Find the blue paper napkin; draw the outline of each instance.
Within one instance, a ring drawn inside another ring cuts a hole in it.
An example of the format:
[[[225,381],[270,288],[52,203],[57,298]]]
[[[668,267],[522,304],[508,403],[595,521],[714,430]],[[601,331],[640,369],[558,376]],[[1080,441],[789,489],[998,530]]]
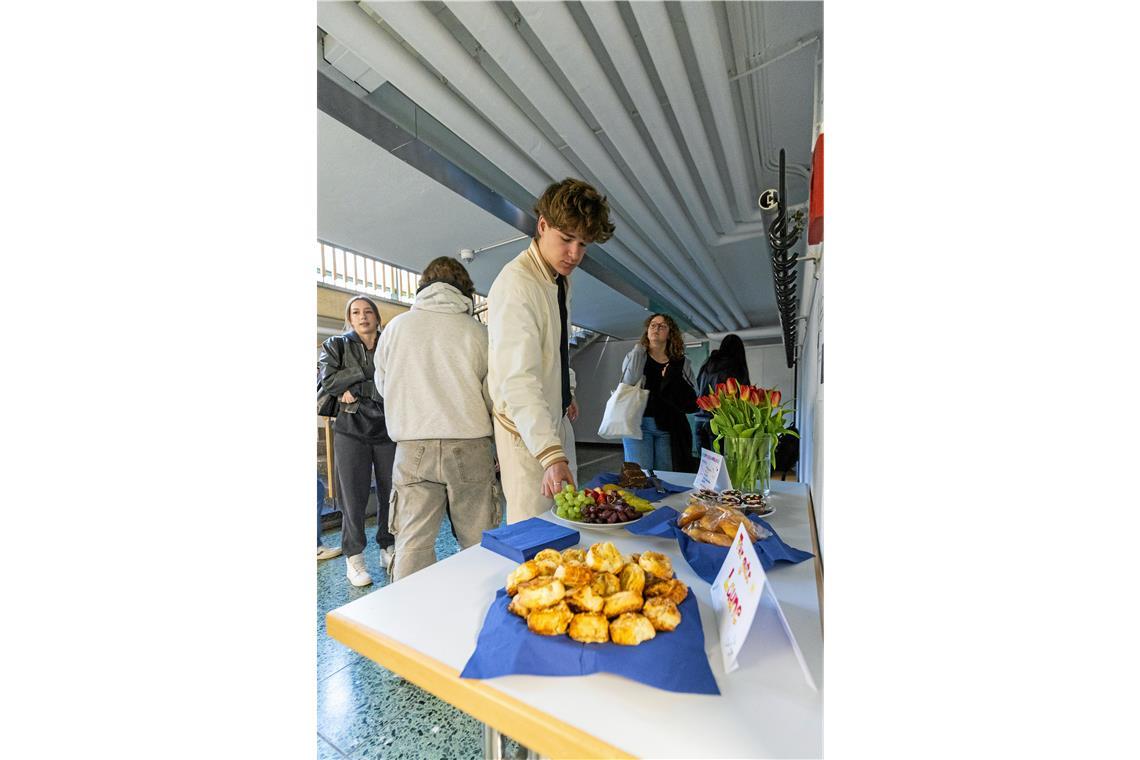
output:
[[[626,529],[630,532],[640,535],[676,538],[680,549],[687,562],[697,575],[710,584],[714,581],[728,554],[728,548],[693,540],[677,526],[678,511],[664,505]],[[752,543],[765,571],[769,570],[778,562],[798,563],[815,555],[787,545],[768,522],[753,515],[747,516],[772,534],[768,537]]]
[[[659,494],[653,486],[641,489],[623,489],[630,491],[639,497],[651,502],[655,501],[673,493],[679,493],[690,490],[692,486],[679,486],[661,480],[662,487],[666,490],[665,494]],[[620,475],[615,473],[602,473],[594,478],[581,488],[598,488],[606,484],[617,484],[620,480]]]
[[[579,544],[581,533],[566,526],[560,525],[535,516],[526,520],[489,530],[484,530],[481,545],[486,548],[519,563],[529,560],[544,548],[553,548],[559,550]]]
[[[635,646],[624,646],[612,643],[588,644],[577,642],[565,635],[543,636],[530,632],[524,619],[506,610],[510,600],[504,589],[499,589],[486,617],[474,652],[461,673],[462,678],[482,679],[514,674],[554,676],[575,676],[601,672],[613,673],[661,689],[683,693],[720,694],[708,662],[698,607],[692,591],[678,607],[682,617],[680,625],[672,632],[658,632],[655,638]]]

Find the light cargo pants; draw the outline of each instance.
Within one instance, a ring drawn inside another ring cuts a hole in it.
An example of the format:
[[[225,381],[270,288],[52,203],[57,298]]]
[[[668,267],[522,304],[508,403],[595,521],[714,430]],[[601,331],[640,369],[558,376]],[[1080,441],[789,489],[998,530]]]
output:
[[[501,517],[498,485],[495,479],[492,441],[490,437],[478,439],[458,439],[407,441],[398,442],[392,472],[393,485],[389,513],[390,530],[395,536],[395,557],[392,576],[395,582],[436,562],[435,545],[444,512],[448,512],[461,549],[480,543],[483,530],[498,527]]]
[[[507,430],[496,418],[494,425],[496,449],[500,465],[503,490],[506,497],[507,524],[518,522],[543,513],[552,508],[554,499],[542,495],[542,483],[545,469],[526,447],[520,436]],[[579,488],[577,469],[575,436],[569,420],[563,416],[560,431],[560,441],[569,460],[568,466]]]

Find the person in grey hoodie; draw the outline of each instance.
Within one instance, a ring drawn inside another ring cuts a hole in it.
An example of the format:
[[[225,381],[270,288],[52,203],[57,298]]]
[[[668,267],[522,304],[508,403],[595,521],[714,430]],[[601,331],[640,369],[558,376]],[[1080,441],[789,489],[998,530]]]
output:
[[[501,518],[499,493],[495,475],[491,401],[487,386],[488,356],[487,328],[472,317],[474,286],[464,266],[453,258],[439,257],[423,271],[412,310],[393,318],[377,342],[375,384],[384,399],[388,434],[397,443],[388,523],[396,538],[393,582],[434,563],[436,539],[444,511],[448,513],[461,549],[480,543],[483,531],[498,526]]]

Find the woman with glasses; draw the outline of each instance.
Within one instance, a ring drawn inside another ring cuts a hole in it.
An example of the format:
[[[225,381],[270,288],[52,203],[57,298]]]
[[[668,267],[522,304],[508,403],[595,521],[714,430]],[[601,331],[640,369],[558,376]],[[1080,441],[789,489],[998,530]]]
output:
[[[635,462],[652,475],[656,471],[693,472],[696,466],[691,453],[691,430],[686,415],[697,411],[695,383],[691,363],[685,356],[681,333],[673,319],[666,314],[652,314],[645,324],[645,329],[638,343],[623,360],[622,382],[633,386],[643,379],[643,387],[649,391],[648,401],[641,423],[642,439],[622,438],[625,461]]]

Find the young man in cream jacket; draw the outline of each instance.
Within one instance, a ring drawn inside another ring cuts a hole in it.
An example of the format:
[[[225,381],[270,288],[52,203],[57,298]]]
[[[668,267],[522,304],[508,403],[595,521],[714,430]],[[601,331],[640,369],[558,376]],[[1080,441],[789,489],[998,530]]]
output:
[[[425,269],[411,310],[392,319],[377,341],[375,383],[385,402],[387,432],[396,445],[389,512],[390,531],[395,535],[395,560],[388,574],[396,581],[436,562],[435,542],[444,511],[448,512],[461,549],[480,543],[483,531],[498,526],[501,517],[498,487],[495,479],[490,398],[487,387],[488,340],[486,327],[472,317],[474,286],[464,266],[454,259],[441,256]]]
[[[528,249],[502,268],[488,294],[489,352],[488,381],[492,400],[495,440],[507,505],[507,519],[510,524],[550,510],[553,495],[566,483],[575,485],[573,435],[566,414],[574,415],[568,349],[570,298],[569,276],[582,261],[588,244],[605,242],[614,234],[606,198],[586,182],[568,178],[547,188],[536,204],[537,231]]]

